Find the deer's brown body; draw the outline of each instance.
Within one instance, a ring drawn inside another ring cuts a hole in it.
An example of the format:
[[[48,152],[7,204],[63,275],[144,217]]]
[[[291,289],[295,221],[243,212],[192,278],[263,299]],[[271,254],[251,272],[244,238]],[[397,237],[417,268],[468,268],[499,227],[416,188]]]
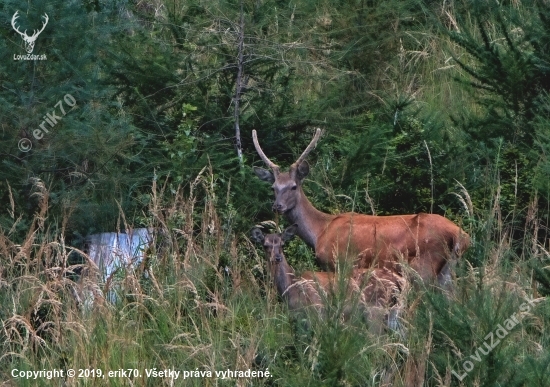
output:
[[[352,213],[333,215],[324,213],[316,209],[307,198],[302,189],[302,182],[309,172],[309,165],[304,159],[315,145],[320,135],[319,128],[314,138],[305,151],[290,168],[289,172],[280,172],[279,167],[268,159],[260,148],[255,131],[253,131],[254,144],[260,156],[273,172],[260,168],[255,168],[256,175],[261,179],[272,183],[275,195],[274,210],[284,214],[289,221],[298,225],[297,234],[309,245],[314,248],[318,263],[329,270],[335,270],[336,258],[351,260],[360,268],[376,267],[385,268],[400,273],[400,261],[408,263],[419,275],[424,280],[438,279],[442,286],[450,281],[450,259],[459,255],[469,246],[469,236],[459,227],[449,220],[439,215],[421,213],[412,215],[374,216]]]
[[[285,301],[291,311],[295,311],[312,308],[323,314],[325,300],[340,291],[338,280],[345,280],[346,303],[348,307],[344,309],[344,315],[349,315],[352,305],[356,304],[377,331],[381,329],[383,317],[395,301],[397,295],[404,286],[404,278],[387,269],[353,269],[351,275],[343,279],[333,272],[305,272],[299,277],[295,276],[294,270],[287,262],[283,252],[284,243],[290,239],[296,232],[297,226],[293,225],[280,234],[272,234],[264,235],[259,228],[252,229],[252,239],[263,245],[267,256],[270,273],[278,293]],[[397,327],[397,322],[392,320],[387,323],[392,327]],[[395,313],[392,319],[396,319]]]
[[[373,216],[354,213],[346,213],[338,215],[330,215],[321,213],[312,206],[304,195],[300,199],[308,202],[303,205],[298,205],[284,214],[290,221],[299,224],[297,233],[306,243],[314,248],[317,261],[324,268],[334,271],[336,258],[351,259],[360,268],[383,267],[400,272],[399,262],[403,260],[425,280],[435,278],[443,269],[452,253],[461,253],[468,244],[468,236],[455,224],[442,216],[422,213],[413,215]],[[305,217],[298,215],[304,207],[311,207],[312,211]],[[300,217],[307,221],[299,222]],[[308,221],[315,218],[314,222]]]

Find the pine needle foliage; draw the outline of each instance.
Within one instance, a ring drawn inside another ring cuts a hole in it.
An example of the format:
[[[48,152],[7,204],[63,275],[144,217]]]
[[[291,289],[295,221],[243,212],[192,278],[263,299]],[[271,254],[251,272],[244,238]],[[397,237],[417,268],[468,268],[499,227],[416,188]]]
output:
[[[104,74],[98,64],[99,47],[110,46],[112,35],[117,28],[108,25],[116,13],[116,8],[104,6],[100,14],[88,13],[85,7],[77,2],[55,2],[35,1],[26,16],[18,19],[24,29],[32,30],[31,25],[38,22],[45,13],[49,16],[49,22],[37,41],[34,53],[48,58],[41,61],[9,61],[4,64],[2,79],[0,117],[7,130],[2,131],[0,145],[4,166],[0,173],[0,198],[9,203],[10,188],[13,201],[17,204],[25,223],[30,224],[36,203],[31,196],[29,179],[38,177],[45,182],[51,192],[52,212],[61,219],[64,214],[71,213],[65,225],[73,231],[85,234],[96,229],[90,224],[115,226],[107,217],[117,210],[116,199],[131,213],[131,205],[127,199],[135,187],[140,185],[139,167],[144,161],[139,157],[139,133],[124,114],[124,109],[112,99],[112,89],[102,87]],[[14,55],[23,53],[20,36],[10,27],[2,44],[5,51]],[[6,1],[0,5],[0,17],[7,26],[16,10],[21,10],[21,2]],[[18,149],[18,142],[26,139],[32,141],[32,150],[25,152]],[[12,220],[0,215],[0,226],[8,230]],[[41,131],[40,124],[45,130],[36,138],[35,131]]]
[[[514,233],[515,239],[521,239],[529,203],[535,197],[546,202],[548,194],[546,183],[540,183],[541,169],[546,169],[546,158],[538,152],[533,152],[533,148],[545,142],[548,130],[539,125],[547,115],[545,111],[549,83],[548,74],[548,56],[547,43],[549,36],[547,20],[550,14],[548,4],[528,1],[519,3],[510,2],[498,3],[473,1],[470,10],[456,14],[457,27],[448,31],[449,38],[461,49],[456,51],[467,55],[455,56],[455,61],[464,72],[461,82],[468,87],[476,104],[474,109],[454,115],[454,122],[470,136],[471,147],[477,146],[489,170],[498,170],[501,189],[501,205],[506,216],[514,217],[516,223]],[[547,214],[540,217],[547,224]],[[475,148],[470,153],[475,154]]]

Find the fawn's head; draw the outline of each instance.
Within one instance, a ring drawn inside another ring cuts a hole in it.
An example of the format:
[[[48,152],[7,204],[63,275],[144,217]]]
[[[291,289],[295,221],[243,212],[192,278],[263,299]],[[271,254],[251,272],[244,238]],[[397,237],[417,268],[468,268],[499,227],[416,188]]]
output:
[[[270,234],[265,235],[258,227],[253,228],[251,232],[251,238],[254,242],[262,244],[266,253],[267,258],[271,264],[279,263],[285,260],[283,249],[284,244],[293,238],[297,230],[297,225],[295,224],[282,231],[282,233]]]

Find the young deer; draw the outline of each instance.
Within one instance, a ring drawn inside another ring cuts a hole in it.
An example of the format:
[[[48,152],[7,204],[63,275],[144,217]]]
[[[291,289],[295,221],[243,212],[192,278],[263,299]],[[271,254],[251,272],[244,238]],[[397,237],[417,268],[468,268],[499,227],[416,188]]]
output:
[[[298,226],[295,224],[285,229],[282,233],[265,235],[258,227],[254,228],[251,233],[251,239],[255,242],[262,244],[266,253],[270,273],[278,293],[287,304],[291,312],[313,308],[322,316],[325,310],[324,301],[338,290],[338,274],[331,272],[304,272],[300,277],[296,277],[294,270],[286,261],[282,247],[296,234]],[[358,306],[374,332],[381,333],[387,310],[391,307],[386,323],[392,329],[397,330],[397,311],[395,299],[404,286],[405,282],[403,278],[386,268],[364,269],[355,268],[346,280],[346,307],[344,311],[344,318],[350,314],[355,297]]]

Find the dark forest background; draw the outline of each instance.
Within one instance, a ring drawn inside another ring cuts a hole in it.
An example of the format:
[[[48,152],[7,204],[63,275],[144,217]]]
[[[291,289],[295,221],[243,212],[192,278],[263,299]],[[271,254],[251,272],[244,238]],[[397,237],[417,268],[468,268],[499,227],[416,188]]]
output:
[[[308,193],[324,211],[355,210],[379,214],[434,212],[455,218],[464,210],[455,194],[462,184],[468,191],[475,207],[486,208],[498,188],[499,203],[515,237],[522,238],[529,205],[536,205],[544,240],[548,223],[549,171],[548,151],[549,25],[550,7],[544,3],[375,1],[287,3],[272,1],[240,2],[162,1],[33,1],[17,20],[22,30],[38,28],[46,12],[50,22],[37,40],[34,54],[47,54],[47,61],[14,61],[11,56],[24,53],[22,40],[9,23],[20,2],[6,0],[0,7],[3,61],[0,65],[1,139],[0,199],[9,204],[10,192],[23,217],[17,231],[25,231],[36,208],[29,187],[29,178],[40,178],[51,192],[50,217],[66,218],[65,231],[67,238],[113,229],[120,208],[135,226],[144,225],[143,210],[148,205],[152,179],[173,189],[189,183],[203,167],[210,164],[215,174],[216,192],[229,196],[223,205],[235,210],[234,224],[241,232],[257,219],[273,217],[269,211],[270,191],[251,174],[251,165],[262,165],[251,144],[251,130],[256,128],[268,155],[282,164],[290,164],[310,140],[316,126],[324,130],[322,141],[310,158],[315,184],[307,184]],[[59,100],[68,113],[38,141],[31,135],[54,109],[60,116]],[[238,116],[244,160],[237,158],[235,123]],[[22,153],[16,144],[24,137],[33,140],[32,150]],[[0,217],[2,228],[11,228],[12,217],[5,210]],[[62,99],[69,93],[78,102],[72,110]],[[239,105],[234,109],[239,80]],[[243,43],[239,60],[239,40]]]

